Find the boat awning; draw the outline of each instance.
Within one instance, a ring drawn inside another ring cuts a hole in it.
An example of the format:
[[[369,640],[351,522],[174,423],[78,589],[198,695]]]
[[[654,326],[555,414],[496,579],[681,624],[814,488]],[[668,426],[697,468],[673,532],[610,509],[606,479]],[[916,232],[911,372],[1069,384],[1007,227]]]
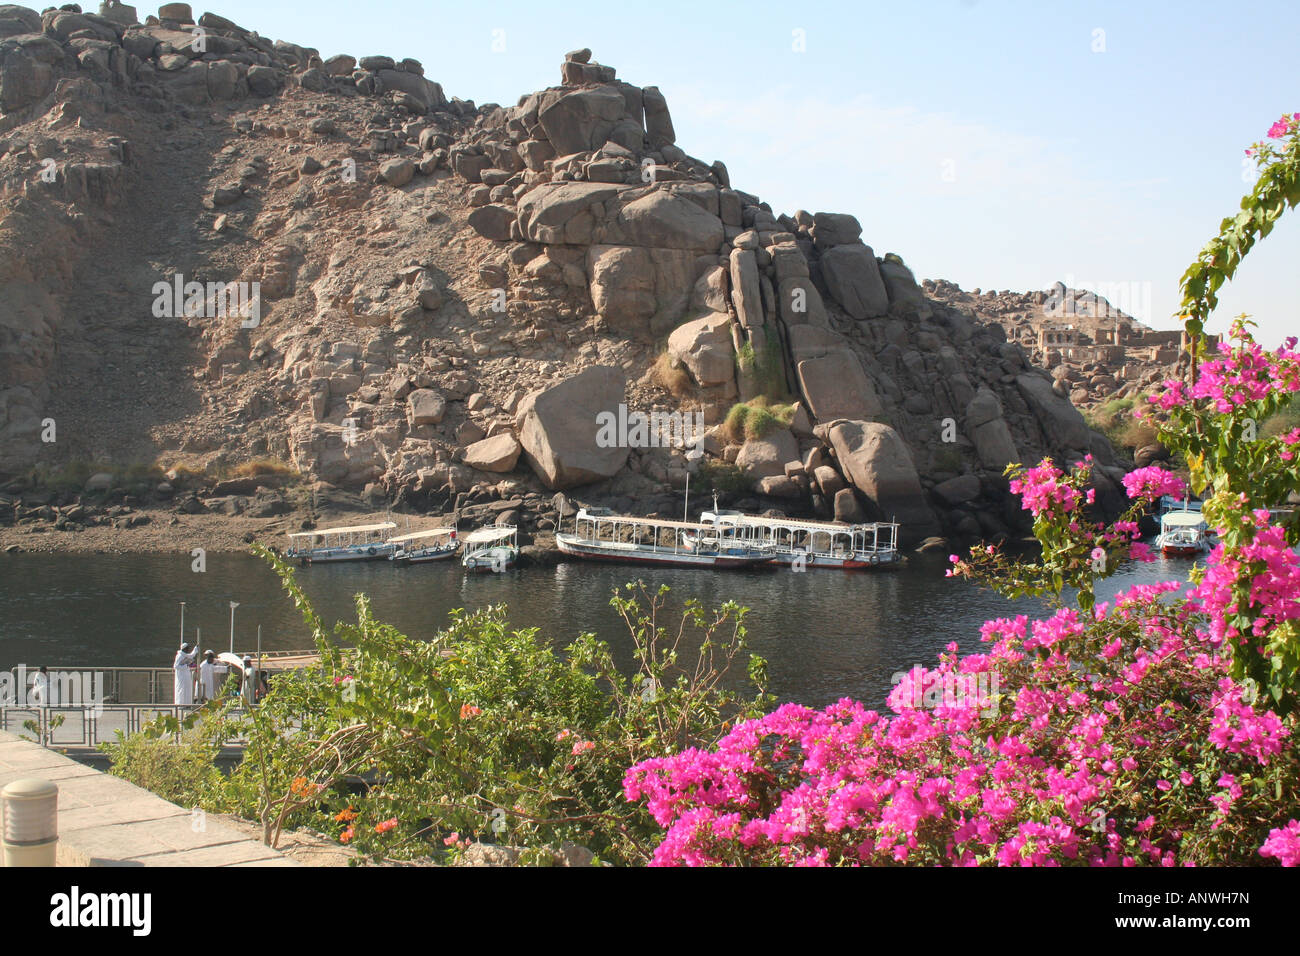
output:
[[[377,532],[396,528],[396,524],[392,522],[385,522],[376,524],[353,526],[347,526],[290,534],[290,538],[307,537],[318,537],[330,535]]]
[[[437,528],[390,537],[387,543],[401,543],[428,538],[455,536],[456,531],[451,528]]]
[[[483,528],[470,533],[464,540],[466,544],[476,544],[502,540],[513,537],[517,531],[516,527],[511,526],[496,528]]]
[[[585,520],[638,525],[649,527],[657,527],[714,532],[718,530],[713,526],[699,523],[604,513],[582,509],[576,514],[576,520]]]
[[[716,523],[719,527],[731,525],[742,526],[763,526],[793,530],[820,531],[835,534],[869,531],[879,528],[898,527],[897,523],[885,522],[854,524],[839,522],[812,521],[779,517],[770,517],[723,511],[721,512],[704,512],[701,516],[703,521]]]
[[[1169,512],[1162,516],[1162,524],[1166,526],[1175,527],[1198,528],[1205,525],[1205,520],[1202,514],[1198,512]]]

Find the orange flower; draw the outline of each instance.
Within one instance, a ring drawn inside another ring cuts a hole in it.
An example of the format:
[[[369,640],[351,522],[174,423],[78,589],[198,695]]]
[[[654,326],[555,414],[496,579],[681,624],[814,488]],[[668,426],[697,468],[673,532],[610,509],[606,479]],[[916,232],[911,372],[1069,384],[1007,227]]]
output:
[[[354,807],[350,806],[336,815],[333,820],[340,823],[346,823],[356,819],[357,813]]]
[[[462,720],[476,716],[482,713],[481,709],[476,706],[467,703],[462,705],[460,712],[460,716]]]
[[[354,835],[354,830],[352,826],[348,826],[340,835],[340,842],[346,844],[351,841]]]
[[[380,823],[375,826],[376,833],[384,833],[396,827],[398,822],[396,817],[380,822]]]

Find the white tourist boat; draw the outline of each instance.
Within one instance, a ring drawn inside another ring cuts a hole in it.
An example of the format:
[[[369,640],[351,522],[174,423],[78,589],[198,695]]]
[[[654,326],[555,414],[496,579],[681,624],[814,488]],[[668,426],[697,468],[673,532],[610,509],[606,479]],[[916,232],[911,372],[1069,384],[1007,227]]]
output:
[[[389,538],[388,543],[396,545],[398,549],[389,557],[392,561],[406,564],[423,563],[449,559],[455,555],[460,545],[456,529],[444,527],[409,533]]]
[[[899,563],[898,538],[899,524],[891,522],[852,524],[749,515],[740,511],[715,510],[702,513],[701,520],[741,544],[769,550],[777,563],[813,568],[853,570],[895,566]]]
[[[556,533],[558,549],[564,554],[582,559],[685,567],[742,568],[771,563],[774,557],[770,551],[737,541],[713,527],[699,523],[617,515],[606,509],[583,509],[575,517],[574,533]]]
[[[289,534],[291,545],[286,552],[286,556],[306,564],[322,562],[357,561],[387,559],[397,550],[397,546],[389,542],[388,533],[397,527],[392,521],[368,525],[346,526]]]
[[[475,571],[502,571],[515,565],[519,556],[518,541],[518,528],[513,526],[483,528],[472,532],[464,538],[464,552],[461,563],[465,569]]]
[[[1157,548],[1165,555],[1193,556],[1209,549],[1209,536],[1207,527],[1201,510],[1170,510],[1160,516],[1160,531],[1155,542]]]

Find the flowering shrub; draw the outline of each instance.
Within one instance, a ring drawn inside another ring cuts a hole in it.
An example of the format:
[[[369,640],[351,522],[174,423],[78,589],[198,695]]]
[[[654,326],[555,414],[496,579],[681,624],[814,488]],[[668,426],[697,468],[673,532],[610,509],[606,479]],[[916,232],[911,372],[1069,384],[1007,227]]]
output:
[[[625,796],[644,805],[666,831],[652,858],[659,865],[767,864],[1146,865],[1300,863],[1300,771],[1294,707],[1300,670],[1300,557],[1300,517],[1275,524],[1269,508],[1300,486],[1299,431],[1263,439],[1255,428],[1300,389],[1300,362],[1294,338],[1272,353],[1256,345],[1240,321],[1216,357],[1198,364],[1205,318],[1245,252],[1300,195],[1300,113],[1275,123],[1269,137],[1289,139],[1282,149],[1258,143],[1253,152],[1266,165],[1254,191],[1184,277],[1182,290],[1195,367],[1189,384],[1171,380],[1153,399],[1161,441],[1188,461],[1192,490],[1209,492],[1204,511],[1221,541],[1185,596],[1180,581],[1138,586],[1097,605],[1091,583],[1128,560],[1151,558],[1137,540],[1136,512],[1162,495],[1183,495],[1184,481],[1156,467],[1134,471],[1123,482],[1134,506],[1109,527],[1089,521],[1091,459],[1064,471],[1047,459],[1034,468],[1010,467],[1010,488],[1032,514],[1042,559],[1020,562],[992,548],[975,548],[949,572],[986,581],[1006,595],[1047,595],[1057,610],[1045,619],[998,619],[983,625],[987,652],[960,657],[951,643],[934,671],[915,672],[893,690],[888,717],[847,698],[820,711],[791,703],[731,731],[716,745],[640,762],[624,776]],[[917,682],[933,687],[992,672],[1006,691],[994,709],[963,695],[918,705]],[[1077,609],[1063,605],[1066,587],[1077,589]]]

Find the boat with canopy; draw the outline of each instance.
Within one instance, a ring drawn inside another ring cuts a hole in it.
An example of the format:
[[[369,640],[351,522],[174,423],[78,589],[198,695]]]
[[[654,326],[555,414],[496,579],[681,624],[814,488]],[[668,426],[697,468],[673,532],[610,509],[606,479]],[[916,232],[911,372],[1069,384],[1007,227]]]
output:
[[[771,563],[774,557],[771,551],[738,541],[707,524],[641,517],[617,515],[606,509],[584,509],[575,515],[574,533],[556,533],[556,544],[563,554],[582,559],[686,567],[741,568]]]
[[[1156,545],[1164,555],[1194,556],[1209,548],[1206,522],[1200,510],[1178,510],[1165,512],[1160,518],[1160,532],[1156,539]]]
[[[482,528],[472,532],[464,538],[465,550],[462,559],[462,564],[465,569],[475,571],[503,571],[515,565],[519,555],[517,534],[518,530],[516,526]]]
[[[387,534],[397,527],[392,521],[366,525],[346,526],[289,534],[291,545],[286,552],[286,556],[306,564],[321,562],[354,561],[388,559],[398,547],[390,543]]]
[[[457,532],[454,528],[442,527],[421,531],[413,532],[388,538],[388,543],[397,546],[397,550],[389,557],[391,561],[407,564],[422,563],[449,559],[454,556],[460,547]]]
[[[745,514],[738,511],[715,510],[702,512],[701,522],[714,528],[736,542],[770,551],[777,563],[804,567],[853,570],[896,566],[900,560],[898,549],[899,524],[891,522],[852,524],[840,522],[823,522]]]

